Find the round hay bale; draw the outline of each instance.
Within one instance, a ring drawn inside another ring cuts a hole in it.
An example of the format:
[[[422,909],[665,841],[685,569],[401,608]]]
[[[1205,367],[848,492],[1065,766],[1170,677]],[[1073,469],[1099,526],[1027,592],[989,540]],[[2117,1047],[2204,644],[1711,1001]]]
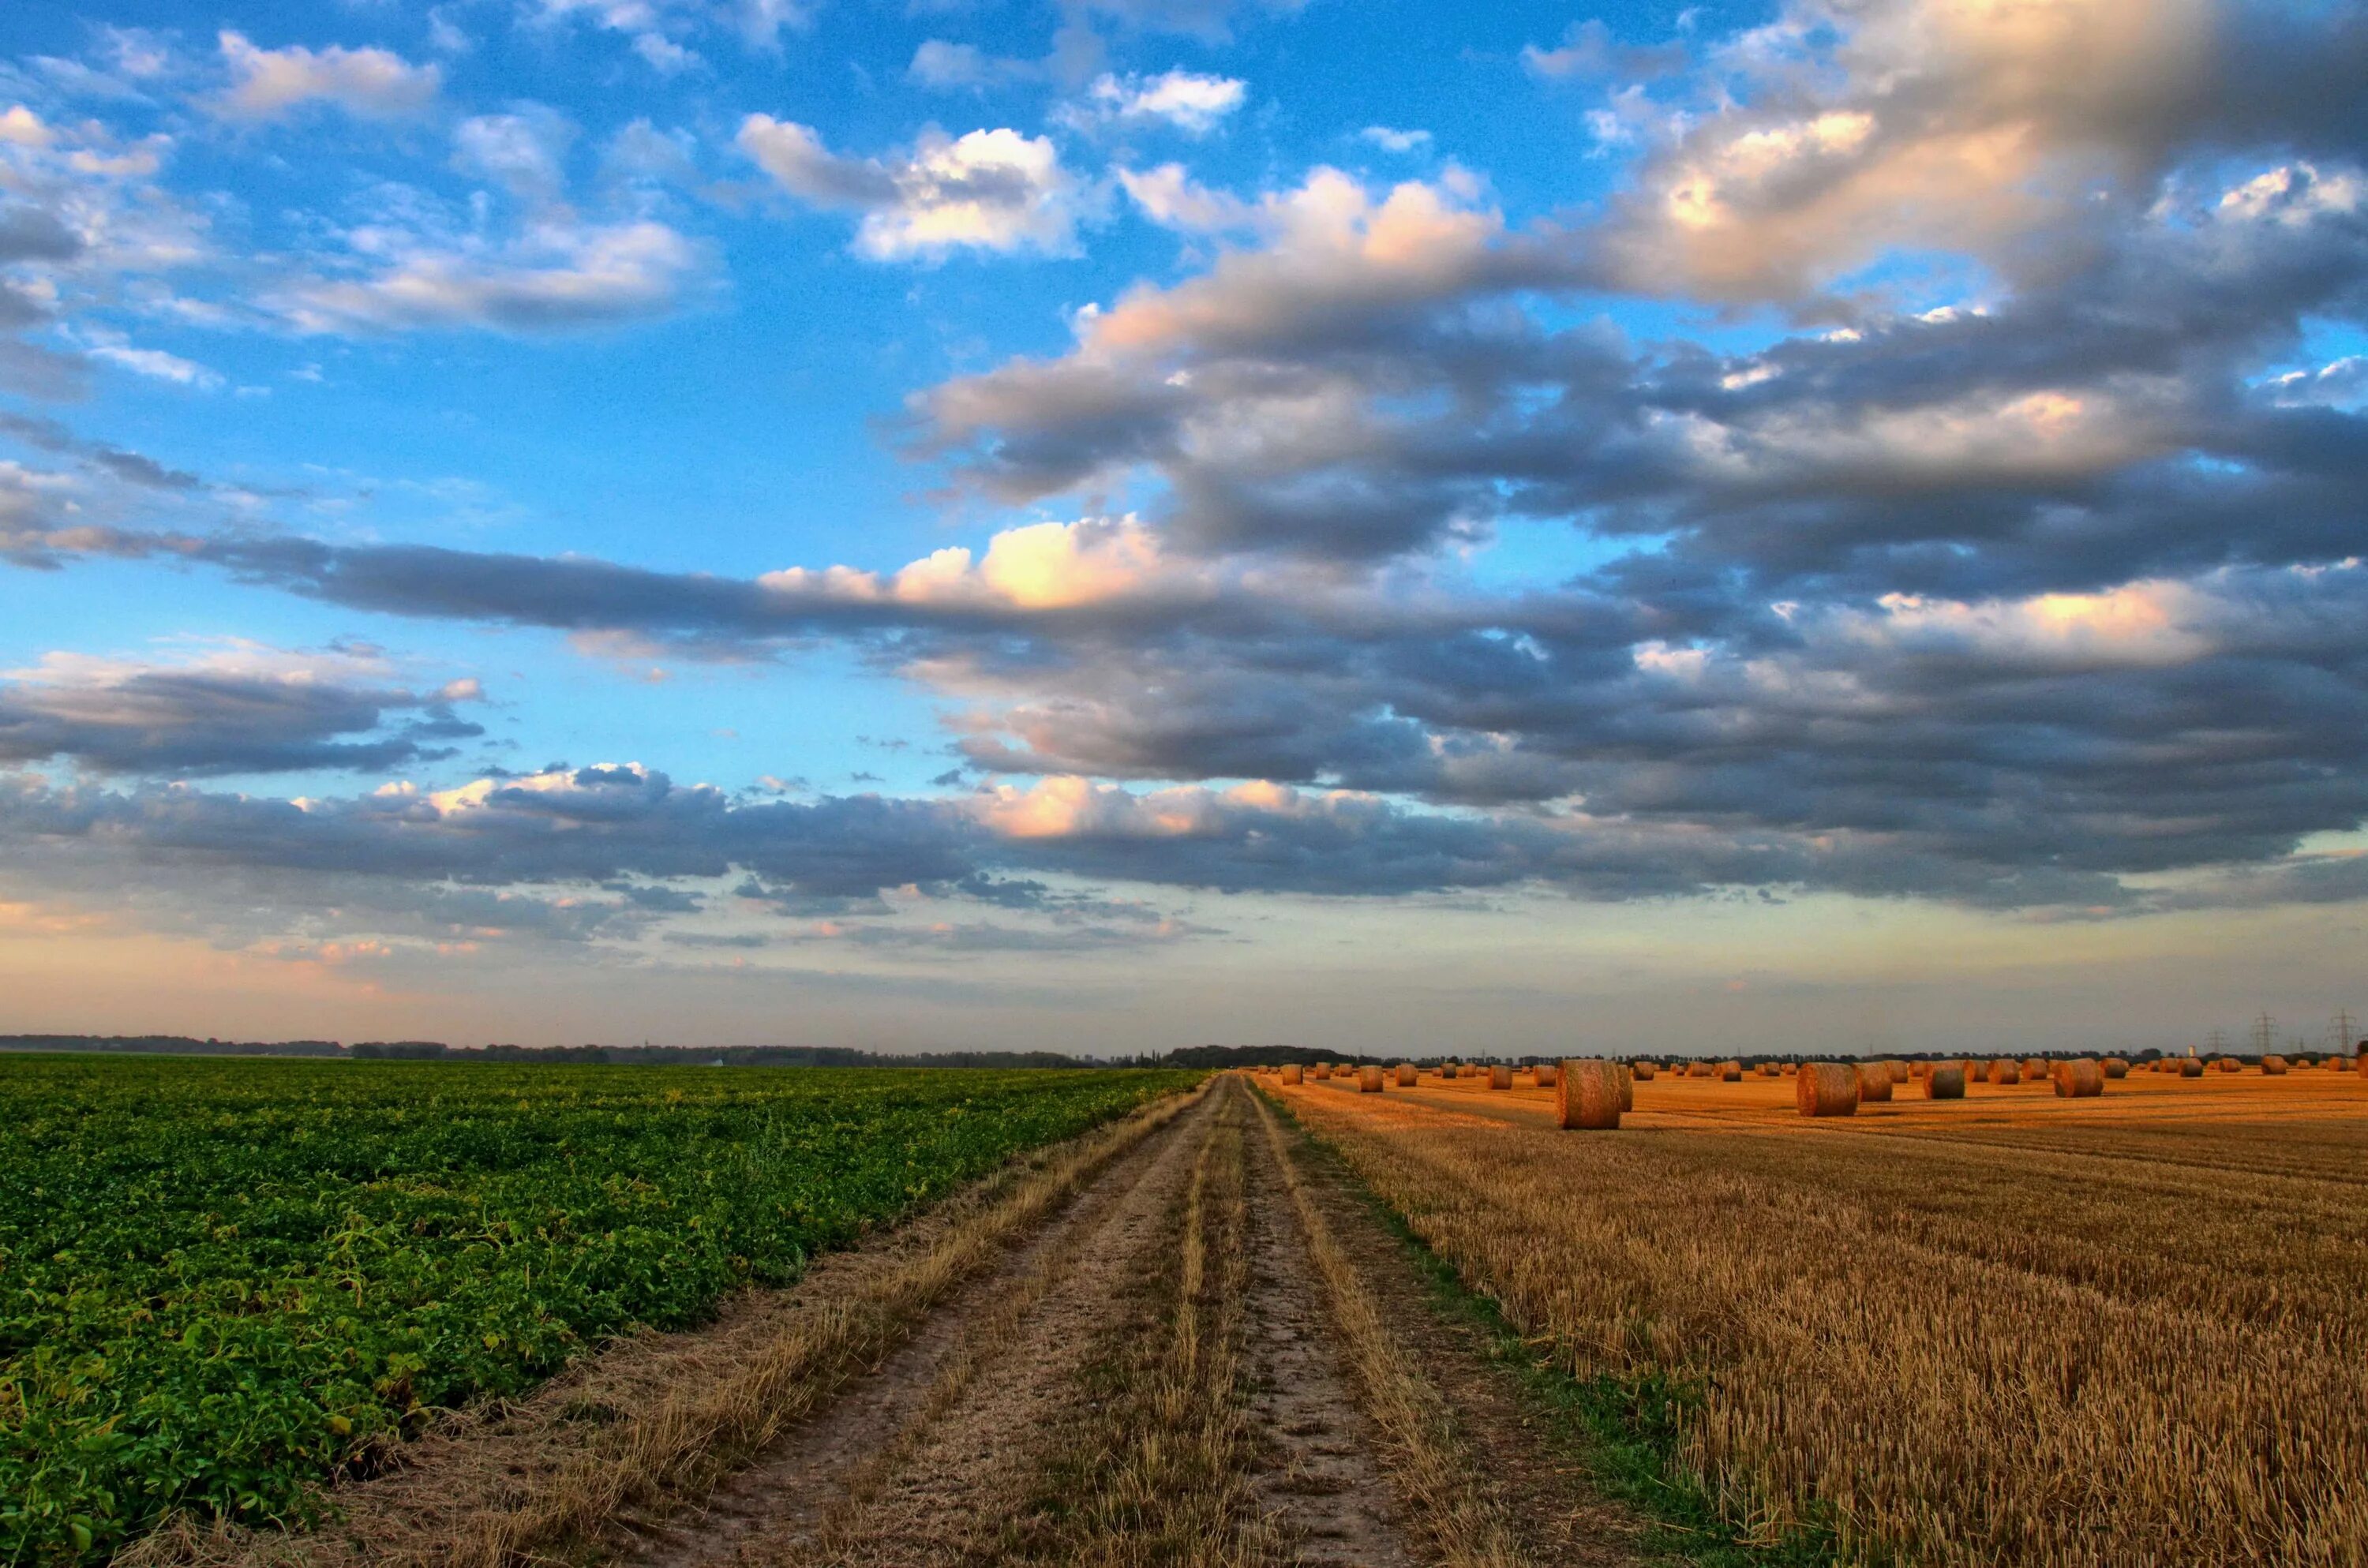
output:
[[[1801,1064],[1796,1074],[1796,1101],[1800,1115],[1809,1118],[1854,1116],[1860,1101],[1861,1074],[1852,1064],[1827,1062]]]
[[[1563,1062],[1557,1075],[1556,1106],[1557,1125],[1565,1130],[1615,1130],[1619,1127],[1622,1111],[1621,1077],[1616,1062],[1597,1059],[1575,1059]]]
[[[1298,1085],[1302,1083],[1304,1075],[1304,1070],[1301,1064],[1287,1064],[1281,1068],[1281,1082],[1286,1085]]]
[[[2104,1083],[2101,1068],[2097,1061],[2086,1058],[2056,1062],[2053,1076],[2055,1091],[2058,1097],[2095,1097],[2102,1095]]]
[[[1894,1085],[1907,1082],[1909,1075],[1908,1068],[1906,1063],[1896,1059],[1884,1063]]]
[[[2355,1058],[2355,1070],[2360,1076],[2368,1079],[2368,1046],[2363,1046]]]
[[[2340,1055],[2328,1057],[2324,1064],[2328,1071],[2339,1072],[2343,1072],[2348,1070],[2347,1066]]]
[[[1417,1068],[1412,1063],[1400,1063],[1395,1068],[1394,1074],[1397,1085],[1403,1087],[1412,1087],[1417,1084],[1418,1076]]]
[[[2126,1078],[2130,1065],[2126,1060],[2116,1057],[2109,1057],[2101,1061],[2100,1064],[2103,1076],[2109,1080]]]
[[[2264,1056],[2261,1062],[2261,1071],[2264,1075],[2285,1075],[2288,1071],[2288,1064],[2283,1057],[2276,1055]]]
[[[1922,1080],[1926,1096],[1934,1100],[1964,1098],[1966,1091],[1966,1076],[1964,1065],[1957,1063],[1941,1063],[1930,1066]]]
[[[1926,1061],[1918,1060],[1908,1064],[1907,1074],[1910,1078],[1920,1079],[1928,1077],[1932,1070],[1933,1064]]]
[[[2021,1082],[2021,1069],[2016,1062],[1998,1058],[1988,1064],[1987,1080],[1991,1085],[2013,1085]]]
[[[2200,1058],[2191,1057],[2178,1059],[2177,1068],[2178,1074],[2181,1078],[2202,1078],[2204,1073],[2204,1063]]]
[[[1531,1068],[1533,1085],[1539,1087],[1551,1087],[1555,1085],[1557,1076],[1556,1069],[1553,1065],[1540,1064]]]
[[[1652,1081],[1659,1071],[1658,1065],[1651,1062],[1637,1062],[1632,1065],[1632,1074],[1636,1081]]]
[[[1710,1062],[1699,1061],[1688,1063],[1684,1074],[1691,1078],[1708,1078],[1713,1076],[1713,1067]]]
[[[1508,1065],[1491,1065],[1489,1072],[1488,1087],[1492,1090],[1509,1090],[1512,1086],[1512,1068]]]
[[[1331,1074],[1331,1064],[1320,1062],[1312,1065],[1308,1074],[1313,1080],[1320,1082],[1327,1080]]]
[[[1741,1082],[1743,1074],[1739,1062],[1731,1061],[1718,1064],[1717,1074],[1719,1081],[1732,1083]]]
[[[1618,1063],[1619,1093],[1620,1108],[1624,1113],[1634,1110],[1634,1076],[1631,1068],[1626,1063]]]
[[[2040,1082],[2048,1079],[2051,1070],[2050,1062],[2043,1059],[2033,1057],[2023,1059],[2020,1065],[2021,1080],[2025,1082]]]
[[[1888,1062],[1858,1063],[1860,1081],[1858,1099],[1860,1103],[1888,1102],[1893,1098],[1894,1085]]]
[[[1382,1093],[1384,1086],[1384,1071],[1377,1064],[1360,1066],[1358,1074],[1358,1088],[1360,1093]]]
[[[1458,1065],[1452,1062],[1442,1063],[1439,1070],[1440,1075],[1442,1080],[1454,1080],[1458,1075]]]

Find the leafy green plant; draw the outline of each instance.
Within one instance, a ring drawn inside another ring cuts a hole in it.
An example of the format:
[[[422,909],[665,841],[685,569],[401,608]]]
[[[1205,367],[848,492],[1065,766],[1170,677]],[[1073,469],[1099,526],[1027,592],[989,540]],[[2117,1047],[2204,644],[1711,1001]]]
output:
[[[670,1330],[700,1322],[733,1287],[792,1281],[814,1253],[843,1245],[1030,1148],[1076,1133],[1196,1076],[1189,1073],[615,1068],[394,1062],[10,1058],[0,1069],[0,1562],[97,1561],[176,1507],[258,1521],[303,1519],[317,1482],[414,1430],[437,1409],[526,1390],[603,1339],[644,1325]]]

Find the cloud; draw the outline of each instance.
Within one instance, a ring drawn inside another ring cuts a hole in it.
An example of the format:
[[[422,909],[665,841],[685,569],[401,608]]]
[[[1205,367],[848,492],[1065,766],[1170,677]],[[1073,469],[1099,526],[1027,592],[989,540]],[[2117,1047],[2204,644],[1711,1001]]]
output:
[[[2093,227],[2103,201],[2139,212],[2180,152],[2242,142],[2308,152],[2359,146],[2360,118],[2333,83],[2368,66],[2368,25],[2356,13],[2304,23],[2291,8],[2203,0],[2077,0],[2002,7],[1935,0],[1881,0],[1870,5],[1791,4],[1773,22],[1715,55],[1709,112],[1670,112],[1661,142],[1600,239],[1600,255],[1626,288],[1728,301],[1802,299],[1898,248],[1961,250],[2009,269],[2047,265],[2048,247],[2028,247],[2032,234],[2060,226]]]
[[[559,200],[566,187],[564,159],[576,131],[571,120],[545,106],[529,104],[507,114],[471,117],[453,130],[453,165],[461,171],[497,184],[523,201],[542,206]]]
[[[1299,10],[1305,0],[1076,0],[1076,8],[1084,15],[1104,17],[1132,29],[1188,34],[1218,42],[1230,38],[1233,19],[1239,13],[1263,11],[1269,14],[1288,14]]]
[[[1073,107],[1069,118],[1081,126],[1164,124],[1191,137],[1204,137],[1215,130],[1246,102],[1246,83],[1236,79],[1194,73],[1178,68],[1156,76],[1101,74],[1089,85],[1083,103]]]
[[[1381,125],[1370,125],[1359,132],[1359,139],[1390,153],[1405,154],[1428,147],[1433,140],[1431,132],[1426,130],[1401,130]]]
[[[1251,228],[1258,220],[1258,209],[1226,193],[1211,189],[1193,181],[1182,165],[1170,163],[1147,170],[1118,169],[1116,177],[1131,199],[1153,222],[1188,233],[1217,233]]]
[[[910,152],[883,159],[855,159],[830,153],[812,128],[753,113],[742,123],[737,145],[788,194],[810,206],[860,211],[857,251],[877,261],[939,257],[955,249],[1062,255],[1071,252],[1084,189],[1061,165],[1053,142],[1006,129],[974,131],[954,139],[934,131],[925,132]]]
[[[699,244],[655,219],[591,224],[554,216],[535,221],[508,241],[375,231],[360,236],[370,270],[356,278],[311,278],[289,283],[265,297],[264,305],[302,333],[332,334],[481,328],[532,335],[597,327],[664,314],[673,309],[706,265]]]
[[[457,717],[452,703],[476,696],[473,684],[447,692],[416,693],[365,680],[372,672],[344,657],[298,657],[241,645],[212,656],[161,666],[51,653],[32,668],[0,673],[0,765],[68,760],[96,773],[175,778],[328,769],[375,771],[452,755],[448,742],[481,737],[483,727]],[[375,735],[393,715],[407,711],[417,715]]]
[[[238,32],[225,29],[217,36],[221,56],[233,81],[209,107],[222,118],[258,122],[281,119],[309,104],[326,103],[361,119],[393,119],[416,117],[432,105],[441,83],[440,66],[415,66],[385,49],[331,46],[317,51],[301,45],[265,51]]]
[[[735,39],[745,50],[761,56],[778,55],[783,31],[803,30],[811,25],[813,7],[802,0],[529,0],[520,9],[531,22],[554,28],[580,21],[623,38],[633,53],[662,76],[672,76],[705,66],[703,57],[680,40],[719,32]]]
[[[1037,80],[1044,74],[1044,67],[1039,62],[987,54],[973,45],[929,38],[917,46],[906,71],[908,78],[918,85],[939,90],[984,87]]]
[[[212,390],[222,384],[221,376],[198,363],[163,350],[139,347],[120,342],[100,341],[86,349],[90,357],[122,368],[142,377],[201,390]]]

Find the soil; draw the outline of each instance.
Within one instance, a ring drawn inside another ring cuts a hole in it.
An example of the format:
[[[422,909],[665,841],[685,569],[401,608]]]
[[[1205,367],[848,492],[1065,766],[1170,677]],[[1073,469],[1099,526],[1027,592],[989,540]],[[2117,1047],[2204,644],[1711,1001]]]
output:
[[[1235,1388],[1252,1440],[1238,1446],[1251,1521],[1222,1560],[1394,1568],[1434,1560],[1408,1522],[1394,1455],[1372,1424],[1276,1155],[1263,1137],[1240,1138],[1252,1115],[1249,1084],[1232,1076],[1110,1163],[996,1263],[958,1289],[886,1353],[825,1391],[815,1408],[757,1453],[734,1456],[700,1495],[642,1497],[595,1534],[548,1554],[632,1568],[946,1567],[995,1562],[1044,1510],[1048,1478],[1075,1474],[1078,1437],[1107,1426],[1104,1376],[1111,1336],[1160,1333],[1156,1289],[1182,1245],[1185,1184],[1222,1126],[1239,1147],[1240,1241]],[[985,1199],[967,1200],[818,1267],[798,1288],[746,1298],[706,1331],[632,1341],[595,1358],[527,1403],[440,1433],[394,1472],[348,1490],[346,1528],[280,1541],[271,1559],[449,1561],[420,1542],[488,1496],[564,1465],[571,1432],[597,1432],[603,1412],[662,1391],[669,1380],[735,1353],[948,1235]],[[1525,1410],[1517,1375],[1493,1361],[1479,1330],[1440,1310],[1415,1261],[1340,1168],[1293,1131],[1290,1155],[1400,1342],[1422,1346],[1421,1369],[1450,1408],[1472,1481],[1500,1498],[1530,1562],[1609,1565],[1633,1562],[1638,1523],[1596,1495]]]

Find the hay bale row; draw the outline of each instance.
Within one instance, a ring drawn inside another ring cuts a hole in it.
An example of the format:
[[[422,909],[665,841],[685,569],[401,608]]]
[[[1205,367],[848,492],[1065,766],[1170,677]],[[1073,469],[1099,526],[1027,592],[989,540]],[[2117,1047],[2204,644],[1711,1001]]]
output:
[[[1617,1130],[1623,1108],[1623,1084],[1628,1078],[1620,1064],[1599,1059],[1573,1059],[1561,1063],[1556,1085],[1556,1116],[1558,1127],[1567,1130]]]
[[[1862,1074],[1850,1064],[1829,1062],[1803,1063],[1796,1075],[1796,1101],[1801,1116],[1814,1118],[1854,1115],[1859,1106]],[[1886,1077],[1885,1093],[1887,1098],[1888,1085]]]

